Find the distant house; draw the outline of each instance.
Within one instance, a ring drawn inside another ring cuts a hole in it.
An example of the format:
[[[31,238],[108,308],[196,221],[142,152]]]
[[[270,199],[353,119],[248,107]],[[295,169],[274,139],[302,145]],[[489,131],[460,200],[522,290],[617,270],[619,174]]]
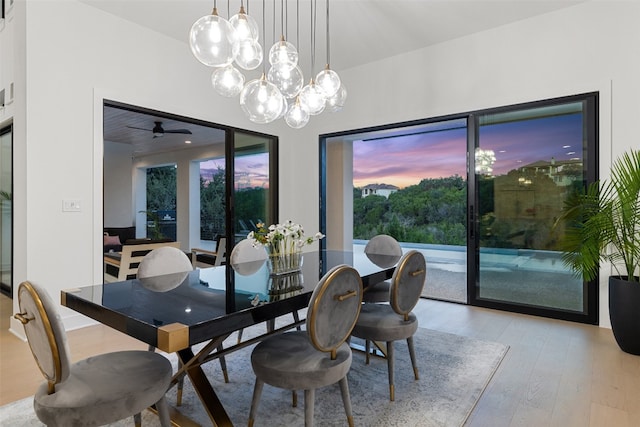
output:
[[[381,196],[388,198],[391,193],[397,192],[399,188],[393,185],[385,184],[369,184],[362,188],[362,196],[363,198],[373,194]]]
[[[525,175],[530,174],[541,173],[546,175],[553,180],[556,185],[561,186],[567,186],[571,184],[582,176],[583,164],[581,160],[557,160],[552,157],[551,161],[547,161],[541,160],[521,167],[519,171]]]

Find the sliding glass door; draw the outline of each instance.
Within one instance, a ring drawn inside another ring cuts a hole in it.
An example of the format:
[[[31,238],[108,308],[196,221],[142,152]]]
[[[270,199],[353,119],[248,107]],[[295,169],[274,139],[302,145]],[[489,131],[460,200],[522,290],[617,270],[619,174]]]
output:
[[[567,197],[596,179],[597,161],[597,94],[585,94],[419,121],[323,136],[320,140],[321,200],[320,227],[328,236],[321,243],[325,248],[360,251],[375,234],[388,234],[400,241],[403,250],[418,249],[426,255],[428,271],[423,297],[431,298],[589,323],[597,323],[597,288],[595,283],[584,283],[563,266],[559,244],[563,238],[563,227],[556,223]]]
[[[471,304],[589,322],[595,322],[595,287],[575,277],[562,263],[559,245],[563,238],[563,229],[556,222],[568,197],[594,178],[595,164],[595,96],[571,98],[492,111],[476,117],[474,157],[475,165],[475,213],[472,217],[476,234],[473,240],[475,269],[474,279],[470,286],[470,300]]]

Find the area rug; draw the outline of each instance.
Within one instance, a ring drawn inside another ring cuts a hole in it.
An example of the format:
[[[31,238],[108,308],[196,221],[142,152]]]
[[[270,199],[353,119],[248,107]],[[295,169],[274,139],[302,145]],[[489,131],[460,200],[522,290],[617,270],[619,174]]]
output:
[[[509,348],[502,344],[477,340],[451,334],[420,328],[415,336],[416,352],[418,360],[420,379],[415,381],[411,367],[406,342],[396,342],[395,402],[389,401],[389,394],[386,359],[373,357],[369,366],[365,364],[363,353],[354,350],[353,363],[348,378],[355,424],[359,426],[427,426],[463,426]],[[227,361],[230,383],[223,382],[219,364],[214,361],[204,366],[206,372],[234,424],[238,426],[247,425],[254,380],[250,359],[251,346],[227,356]],[[304,426],[303,392],[299,392],[299,403],[297,408],[291,407],[291,393],[265,385],[254,426]],[[336,384],[316,391],[315,408],[315,426],[345,426],[346,420],[339,388]],[[0,407],[0,425],[15,427],[42,426],[33,413],[33,398],[28,398]],[[190,383],[186,381],[181,412],[204,426],[211,425]],[[157,417],[146,411],[143,417],[143,426],[159,426]],[[130,427],[134,421],[129,419],[111,425],[119,427]],[[175,403],[175,388],[168,393],[169,403]]]

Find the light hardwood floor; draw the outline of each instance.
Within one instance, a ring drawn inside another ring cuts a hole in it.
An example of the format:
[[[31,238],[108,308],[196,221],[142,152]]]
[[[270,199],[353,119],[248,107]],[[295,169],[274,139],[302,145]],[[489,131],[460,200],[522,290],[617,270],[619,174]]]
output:
[[[415,311],[420,320],[420,326],[479,339],[509,344],[510,349],[469,419],[467,426],[519,426],[640,427],[640,356],[632,356],[619,350],[610,330],[597,327],[429,300],[421,300]],[[6,330],[12,309],[10,299],[0,295],[0,405],[32,395],[41,377],[27,345]],[[107,327],[94,326],[69,332],[69,344],[75,360],[94,354],[121,349],[145,349],[145,345]]]

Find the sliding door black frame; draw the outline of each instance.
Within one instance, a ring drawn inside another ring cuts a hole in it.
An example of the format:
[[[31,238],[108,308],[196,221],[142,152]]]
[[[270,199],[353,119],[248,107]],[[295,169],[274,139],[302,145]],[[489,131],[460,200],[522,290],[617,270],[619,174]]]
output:
[[[474,154],[477,143],[479,127],[478,118],[484,114],[531,108],[580,101],[585,101],[585,122],[587,139],[584,146],[585,157],[584,169],[585,185],[598,180],[598,137],[599,125],[598,106],[599,98],[596,92],[582,94],[469,112],[426,119],[402,122],[319,135],[319,230],[326,230],[327,196],[327,141],[333,138],[362,133],[387,130],[455,119],[467,119],[467,183],[468,187],[467,232],[467,303],[471,305],[514,312],[591,324],[598,324],[598,280],[583,283],[584,313],[579,313],[539,307],[484,300],[476,297],[478,289],[479,242],[478,227],[479,223],[477,185]],[[324,239],[319,242],[322,250],[327,246]]]
[[[470,189],[469,193],[468,254],[468,300],[470,305],[577,322],[591,324],[598,324],[599,315],[598,311],[599,305],[598,279],[588,282],[583,282],[583,312],[579,312],[479,298],[479,276],[480,245],[478,229],[480,219],[478,213],[479,200],[478,191],[478,175],[469,173],[475,178],[469,180]],[[579,102],[583,102],[585,107],[583,127],[586,138],[583,148],[584,157],[583,168],[584,178],[583,185],[587,186],[598,179],[598,133],[599,127],[598,104],[599,98],[597,92],[588,93],[489,109],[475,112],[470,116],[469,143],[469,153],[474,153],[479,144],[479,117],[486,114],[492,114],[516,111]],[[475,155],[469,154],[469,171],[475,171]]]

